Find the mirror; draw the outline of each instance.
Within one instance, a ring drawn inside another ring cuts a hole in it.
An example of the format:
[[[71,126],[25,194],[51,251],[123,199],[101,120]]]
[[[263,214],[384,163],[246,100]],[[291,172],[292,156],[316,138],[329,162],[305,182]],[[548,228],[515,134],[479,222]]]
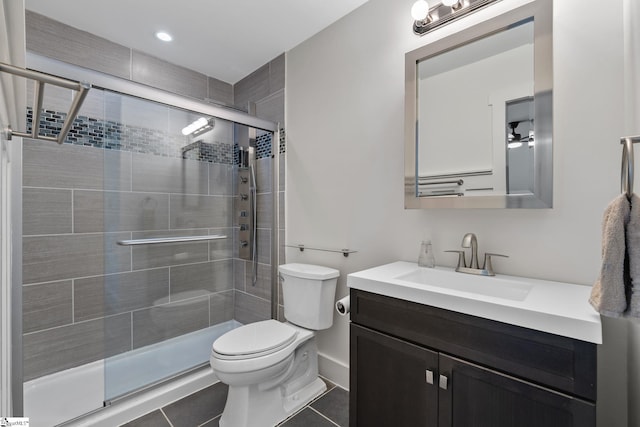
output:
[[[405,208],[550,208],[552,204],[552,13],[550,0],[537,0],[406,54],[405,135]]]

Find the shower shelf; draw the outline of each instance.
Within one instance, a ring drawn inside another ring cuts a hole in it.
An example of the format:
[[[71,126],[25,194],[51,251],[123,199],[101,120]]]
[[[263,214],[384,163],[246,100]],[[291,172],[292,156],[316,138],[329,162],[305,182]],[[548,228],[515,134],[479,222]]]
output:
[[[292,245],[286,244],[283,246],[299,249],[301,253],[302,252],[306,249],[307,250],[312,250],[329,252],[342,253],[344,257],[348,257],[350,253],[357,253],[357,251],[348,249],[334,249],[318,248],[310,247],[300,244],[296,245]]]
[[[204,235],[202,236],[181,236],[177,237],[155,238],[151,238],[127,240],[123,240],[117,241],[117,244],[123,246],[129,246],[146,245],[157,244],[180,243],[184,243],[202,241],[222,240],[228,237],[225,235]]]

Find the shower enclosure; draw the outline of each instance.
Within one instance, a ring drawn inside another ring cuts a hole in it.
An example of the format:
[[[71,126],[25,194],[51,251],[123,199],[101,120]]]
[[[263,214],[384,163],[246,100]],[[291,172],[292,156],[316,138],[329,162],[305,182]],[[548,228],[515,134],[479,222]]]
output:
[[[273,289],[277,252],[277,198],[272,195],[277,177],[273,144],[278,140],[276,125],[243,114],[128,83],[116,91],[93,87],[63,144],[25,139],[23,147],[23,289],[25,416],[62,423],[208,364],[212,341],[239,325],[272,317],[278,298]],[[40,127],[55,136],[65,120],[72,94],[66,89],[46,88]],[[86,405],[70,402],[80,413],[51,414],[51,406],[39,400],[49,400],[60,386],[56,379],[67,381],[77,375],[85,381],[68,387],[85,396],[93,389],[95,394]],[[27,109],[28,126],[32,125],[33,110]]]

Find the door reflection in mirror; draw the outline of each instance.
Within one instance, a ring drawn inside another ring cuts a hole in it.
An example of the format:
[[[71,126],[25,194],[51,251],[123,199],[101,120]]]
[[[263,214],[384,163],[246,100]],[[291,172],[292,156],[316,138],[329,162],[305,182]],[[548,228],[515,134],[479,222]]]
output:
[[[507,194],[532,194],[534,190],[534,165],[535,143],[534,120],[534,97],[525,98],[506,102],[506,184]]]

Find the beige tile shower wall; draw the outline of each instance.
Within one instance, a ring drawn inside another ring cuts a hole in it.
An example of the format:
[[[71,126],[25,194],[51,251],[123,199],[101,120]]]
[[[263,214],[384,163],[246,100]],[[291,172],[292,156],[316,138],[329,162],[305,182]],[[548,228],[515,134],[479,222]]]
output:
[[[231,84],[193,71],[182,66],[170,63],[134,50],[27,10],[26,15],[26,36],[27,50],[45,56],[126,79],[142,83],[178,94],[225,105],[233,105],[233,89]]]
[[[25,381],[232,319],[234,294],[233,230],[230,215],[234,197],[228,190],[233,166],[71,145],[24,140],[23,262]],[[227,240],[170,245],[127,247],[116,245],[121,239],[209,234],[229,235]],[[259,307],[258,303],[246,307]]]

